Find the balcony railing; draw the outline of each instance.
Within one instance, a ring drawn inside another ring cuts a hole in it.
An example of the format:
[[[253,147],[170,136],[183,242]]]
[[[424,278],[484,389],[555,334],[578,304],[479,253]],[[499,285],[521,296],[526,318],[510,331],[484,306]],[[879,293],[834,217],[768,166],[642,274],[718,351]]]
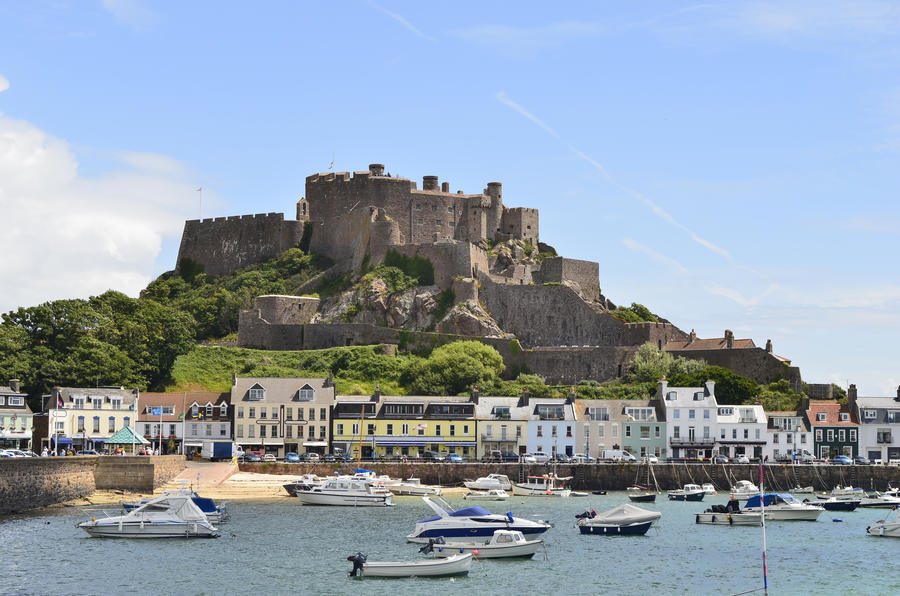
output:
[[[690,445],[711,446],[715,444],[715,438],[701,438],[697,437],[693,438],[687,437],[674,437],[670,440],[672,445]]]

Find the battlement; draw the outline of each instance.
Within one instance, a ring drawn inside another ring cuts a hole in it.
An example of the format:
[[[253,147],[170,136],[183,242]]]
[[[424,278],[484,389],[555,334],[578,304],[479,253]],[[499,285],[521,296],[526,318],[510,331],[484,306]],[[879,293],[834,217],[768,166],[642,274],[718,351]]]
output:
[[[671,323],[665,322],[639,322],[635,323],[625,323],[626,327],[630,329],[665,329],[675,327]]]
[[[207,224],[217,222],[247,220],[261,220],[284,221],[284,214],[282,213],[271,212],[271,213],[250,214],[233,216],[187,220],[185,224],[195,226],[201,224]]]

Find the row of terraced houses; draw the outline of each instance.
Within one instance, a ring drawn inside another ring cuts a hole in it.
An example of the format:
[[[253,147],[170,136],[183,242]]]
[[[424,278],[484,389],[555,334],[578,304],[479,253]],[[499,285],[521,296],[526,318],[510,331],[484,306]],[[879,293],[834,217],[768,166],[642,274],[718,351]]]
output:
[[[857,397],[855,386],[850,385],[848,403],[805,399],[797,411],[765,412],[760,405],[718,405],[712,380],[701,387],[671,387],[662,379],[652,400],[582,400],[572,393],[566,398],[480,396],[477,388],[466,396],[387,396],[377,391],[372,396],[336,396],[332,380],[324,378],[232,378],[231,392],[144,393],[119,387],[57,388],[44,398],[44,411],[33,415],[15,381],[0,389],[0,446],[102,451],[106,439],[127,426],[165,452],[190,453],[199,450],[205,440],[233,440],[244,448],[282,456],[287,452],[341,452],[366,458],[419,457],[426,451],[460,454],[465,459],[481,459],[496,450],[507,456],[536,452],[599,456],[605,449],[623,449],[639,457],[653,455],[663,458],[707,458],[717,454],[779,460],[806,451],[821,459],[838,454],[863,455],[880,462],[900,461],[900,389],[895,397]]]

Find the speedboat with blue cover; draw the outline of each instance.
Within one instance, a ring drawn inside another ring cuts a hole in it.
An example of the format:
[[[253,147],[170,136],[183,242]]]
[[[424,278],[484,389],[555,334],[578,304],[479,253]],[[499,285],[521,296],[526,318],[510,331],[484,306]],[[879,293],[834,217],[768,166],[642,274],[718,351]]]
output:
[[[447,541],[486,542],[490,540],[497,529],[520,531],[525,536],[541,534],[551,528],[551,524],[541,520],[534,521],[513,516],[511,512],[504,514],[494,514],[479,506],[466,507],[455,511],[444,499],[436,496],[423,497],[423,501],[435,512],[435,516],[418,521],[412,534],[407,536],[407,542],[426,543],[431,539],[442,537]]]
[[[766,493],[763,500],[760,495],[750,496],[743,512],[761,512],[764,508],[766,520],[781,521],[816,521],[825,508],[813,504],[801,501],[789,493]]]

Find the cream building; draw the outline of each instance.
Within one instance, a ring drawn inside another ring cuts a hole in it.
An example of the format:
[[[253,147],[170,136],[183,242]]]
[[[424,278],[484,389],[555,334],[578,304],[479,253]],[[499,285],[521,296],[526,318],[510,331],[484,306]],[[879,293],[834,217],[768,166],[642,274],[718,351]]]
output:
[[[95,449],[99,451],[105,447],[105,440],[125,426],[135,426],[139,397],[138,389],[128,390],[123,387],[103,387],[85,388],[55,387],[51,394],[44,396],[45,412],[47,412],[50,426],[50,436],[42,438],[42,447],[49,445],[53,450],[72,449],[78,451]]]

